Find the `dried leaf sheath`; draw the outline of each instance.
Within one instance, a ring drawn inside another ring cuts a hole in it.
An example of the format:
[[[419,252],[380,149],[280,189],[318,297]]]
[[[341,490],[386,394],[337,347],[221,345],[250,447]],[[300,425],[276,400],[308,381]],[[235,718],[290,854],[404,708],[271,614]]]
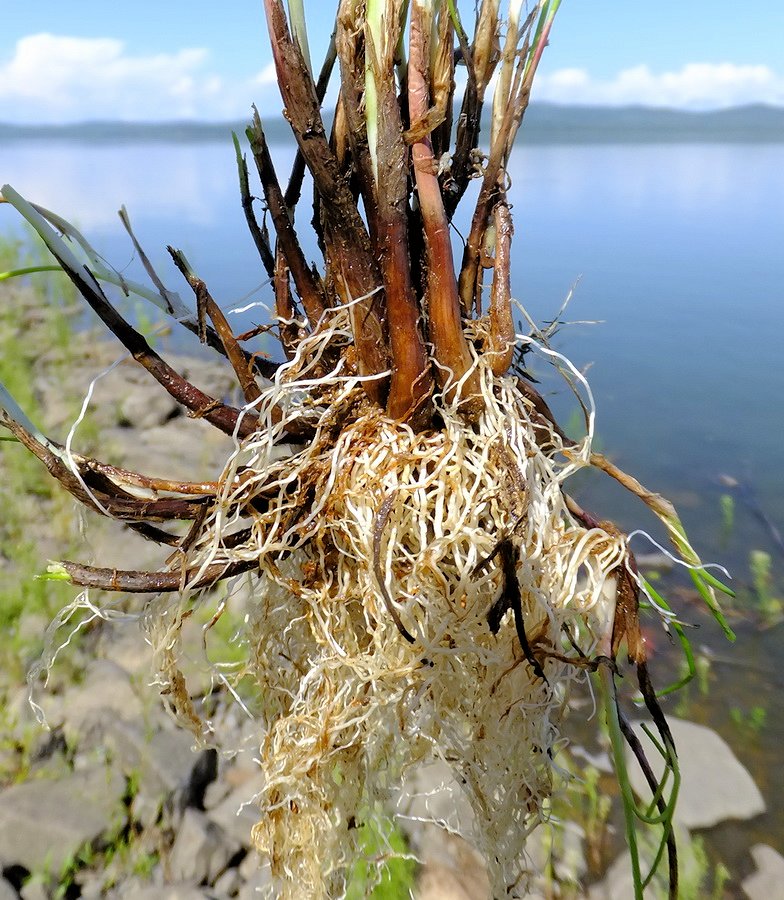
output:
[[[265,0],[265,9],[279,83],[288,119],[320,196],[325,219],[324,228],[341,299],[352,303],[351,316],[360,375],[377,376],[390,368],[387,346],[385,302],[378,290],[381,285],[381,278],[371,249],[368,235],[336,158],[327,140],[312,79],[298,49],[292,41],[280,0]],[[376,402],[383,403],[388,388],[382,379],[365,381],[365,390]]]
[[[255,112],[252,126],[248,128],[246,134],[250,143],[263,188],[267,205],[276,233],[279,247],[292,277],[311,328],[315,328],[319,323],[326,306],[322,285],[317,281],[304,256],[294,229],[292,218],[281,191],[264,134],[260,118]]]
[[[452,398],[460,381],[465,379],[459,390],[469,416],[477,415],[482,405],[478,399],[478,383],[476,373],[470,373],[472,359],[463,330],[451,246],[449,224],[442,198],[430,138],[426,135],[412,145],[412,162],[419,206],[425,238],[426,256],[427,310],[430,340],[436,365],[436,377],[448,398]],[[429,38],[432,26],[432,8],[426,0],[412,0],[411,13],[408,76],[408,100],[410,120],[414,123],[424,119],[429,109]]]
[[[365,40],[367,84],[373,85],[374,103],[367,113],[374,126],[368,137],[374,185],[371,201],[374,209],[375,232],[374,239],[385,288],[392,368],[392,373],[387,412],[393,418],[418,425],[427,423],[432,415],[429,402],[432,389],[430,362],[419,325],[420,312],[412,281],[408,237],[408,150],[404,142],[394,74],[394,57],[399,41],[401,8],[396,4],[387,4],[375,27],[368,23]],[[377,6],[384,6],[379,0],[371,0]]]

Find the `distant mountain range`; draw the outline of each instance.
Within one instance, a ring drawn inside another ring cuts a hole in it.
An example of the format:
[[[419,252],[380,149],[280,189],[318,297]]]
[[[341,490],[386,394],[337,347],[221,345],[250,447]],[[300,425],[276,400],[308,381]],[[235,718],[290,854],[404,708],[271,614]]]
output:
[[[773,143],[784,142],[784,107],[752,105],[707,112],[692,112],[636,106],[614,108],[604,107],[569,106],[540,103],[531,105],[526,115],[522,140],[527,143],[546,144],[596,143],[721,142]],[[92,143],[159,142],[210,142],[227,140],[231,131],[244,132],[246,122],[216,122],[180,121],[151,123],[110,121],[93,121],[66,125],[36,125],[0,124],[0,142],[27,140],[60,140]],[[289,127],[283,117],[264,119],[265,131],[270,142],[275,143],[292,139]]]

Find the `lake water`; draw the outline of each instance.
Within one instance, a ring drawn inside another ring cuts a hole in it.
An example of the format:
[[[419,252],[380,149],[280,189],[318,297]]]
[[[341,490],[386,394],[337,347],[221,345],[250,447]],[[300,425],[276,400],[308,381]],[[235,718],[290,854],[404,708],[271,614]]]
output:
[[[537,321],[552,318],[575,279],[580,279],[567,319],[601,320],[601,324],[563,327],[554,344],[588,373],[598,404],[597,434],[602,448],[650,487],[675,500],[702,556],[721,561],[733,572],[741,606],[751,604],[748,552],[759,548],[772,554],[772,594],[784,597],[784,559],[759,511],[784,532],[784,362],[784,144],[669,144],[661,145],[519,146],[512,168],[515,222],[513,291]],[[164,249],[166,242],[181,248],[224,306],[236,306],[265,279],[239,205],[231,143],[101,146],[33,141],[0,146],[0,177],[28,197],[77,222],[94,245],[118,268],[136,272],[131,248],[114,212],[126,205],[140,240],[171,288],[181,289]],[[753,769],[771,805],[770,813],[751,825],[719,829],[724,855],[738,857],[742,843],[782,836],[784,797],[776,774],[784,728],[780,667],[782,626],[763,632],[740,620],[738,648],[725,646],[716,628],[707,624],[695,640],[734,662],[713,665],[711,695],[690,705],[689,716],[711,722]],[[598,478],[579,487],[593,510],[617,519],[626,527],[652,527],[646,513]],[[728,720],[727,709],[747,711],[757,704],[767,708],[766,725],[753,741]],[[722,531],[720,511],[723,475],[742,481],[732,529]],[[13,209],[1,206],[0,232],[14,227]],[[294,151],[286,146],[274,149],[285,173]],[[270,301],[266,287],[253,296]],[[554,403],[569,417],[565,399]],[[685,606],[686,619],[698,614]]]

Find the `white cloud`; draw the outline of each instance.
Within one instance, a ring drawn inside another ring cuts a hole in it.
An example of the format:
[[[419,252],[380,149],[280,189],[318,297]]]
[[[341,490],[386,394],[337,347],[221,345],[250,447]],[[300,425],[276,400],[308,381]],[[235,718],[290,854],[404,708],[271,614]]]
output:
[[[643,65],[625,69],[609,80],[593,79],[586,70],[575,68],[557,70],[551,73],[539,73],[532,96],[537,100],[564,103],[604,105],[619,105],[634,104],[691,109],[710,109],[752,103],[784,104],[784,78],[765,65],[739,65],[731,63],[690,63],[675,71],[655,73],[647,66]]]
[[[235,80],[220,74],[207,49],[190,47],[173,53],[132,55],[122,41],[111,38],[79,38],[42,33],[20,38],[10,59],[0,63],[0,121],[33,122],[62,122],[94,119],[159,120],[185,118],[216,120],[246,117],[253,102],[263,113],[280,111],[274,64],[269,63],[253,76]],[[676,71],[654,72],[646,65],[631,67],[608,79],[596,79],[584,68],[566,68],[539,74],[534,89],[534,99],[565,103],[622,105],[637,104],[693,109],[714,108],[756,102],[784,105],[784,77],[765,65],[691,63]]]
[[[172,54],[130,55],[122,41],[111,38],[77,38],[41,33],[19,39],[11,60],[0,64],[0,121],[35,122],[60,122],[87,119],[133,119],[148,120],[180,118],[223,119],[247,115],[253,101],[263,107],[268,99],[272,99],[275,81],[267,67],[254,77],[243,80],[230,80],[211,70],[208,50],[189,47]]]

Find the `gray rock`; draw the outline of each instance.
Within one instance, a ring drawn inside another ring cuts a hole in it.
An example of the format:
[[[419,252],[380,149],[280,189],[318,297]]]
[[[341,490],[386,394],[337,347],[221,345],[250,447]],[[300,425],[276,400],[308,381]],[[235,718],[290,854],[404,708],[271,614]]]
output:
[[[148,699],[158,705],[159,701],[154,689],[147,686],[152,672],[152,649],[146,641],[139,625],[134,622],[129,623],[116,623],[102,628],[98,653],[110,657],[112,661],[130,674],[137,685],[140,696],[145,703]],[[124,567],[138,568],[144,564],[144,556],[140,559],[134,554],[129,558],[125,556]],[[103,561],[105,557],[96,548],[96,557]],[[122,538],[125,545],[125,537],[131,535],[126,532]],[[151,542],[144,541],[147,550]],[[123,547],[127,551],[127,544]]]
[[[203,900],[215,896],[210,892],[200,889],[190,884],[174,884],[163,886],[154,886],[133,884],[115,895],[120,900]]]
[[[261,787],[261,780],[258,776],[255,780],[235,789],[222,801],[216,806],[209,810],[207,814],[210,819],[217,824],[240,845],[247,848],[251,847],[251,830],[258,821],[260,814],[256,805],[253,801],[254,796]]]
[[[401,816],[401,820],[413,849],[422,858],[447,865],[452,863],[448,832],[470,838],[474,830],[474,815],[467,797],[458,785],[448,765],[440,760],[412,769],[405,777],[397,803],[397,811]]]
[[[273,883],[269,866],[257,853],[251,851],[240,864],[239,870],[240,876],[245,879],[237,894],[237,900],[263,900],[273,895],[272,891]]]
[[[269,864],[267,860],[254,850],[251,850],[243,859],[240,863],[238,870],[241,879],[247,882],[253,880],[260,872],[266,872],[269,876]]]
[[[727,819],[742,820],[752,818],[764,812],[766,807],[760,792],[746,768],[738,761],[725,741],[709,728],[671,717],[669,722],[677,748],[681,778],[681,783],[675,815],[676,820],[688,829],[709,828]],[[664,767],[662,759],[643,731],[639,723],[634,723],[634,730],[642,743],[655,774],[660,777]],[[629,753],[628,764],[632,787],[639,796],[647,800],[651,793],[635,759]]]
[[[169,877],[174,880],[193,884],[212,883],[226,870],[229,861],[241,848],[237,842],[231,840],[219,826],[207,818],[202,812],[190,808],[185,810],[172,848],[169,855],[167,868]]]
[[[586,748],[578,745],[573,745],[568,748],[571,755],[584,761],[588,766],[592,766],[602,773],[609,774],[613,772],[613,764],[608,753],[604,750],[600,750],[594,753],[590,751]]]
[[[84,682],[67,690],[64,706],[64,731],[70,746],[78,745],[82,737],[93,727],[101,727],[101,720],[107,717],[131,720],[142,715],[143,707],[131,684],[129,673],[110,659],[96,659],[88,665]]]
[[[97,723],[90,733],[90,743],[83,742],[84,749],[101,748],[108,753],[126,776],[134,779],[138,789],[132,807],[134,818],[145,826],[151,824],[156,820],[164,800],[189,779],[199,757],[192,750],[193,736],[172,728],[160,728],[151,733],[147,723],[143,718],[127,721],[104,711],[99,728]]]
[[[682,895],[690,897],[704,897],[702,880],[705,874],[702,853],[696,853],[687,831],[676,824],[675,835],[678,849],[679,879]],[[622,853],[614,862],[601,882],[591,887],[588,893],[588,900],[623,900],[634,897],[634,884],[629,853]],[[655,837],[648,831],[640,840],[639,848],[643,877],[647,874],[658,846],[659,832]],[[667,876],[667,862],[666,854],[661,861],[652,885],[644,894],[651,897],[666,896]]]
[[[418,877],[415,895],[418,900],[480,900],[489,896],[490,886],[486,875],[483,870],[479,870],[475,875],[468,873],[461,873],[440,863],[435,862],[424,865]]]
[[[526,856],[529,861],[528,870],[533,876],[552,870],[561,883],[578,884],[587,869],[584,850],[584,833],[582,828],[575,823],[558,821],[539,825],[526,840],[525,847]],[[532,881],[536,884],[536,876]]]
[[[103,876],[92,872],[85,875],[79,874],[76,879],[79,887],[80,897],[84,900],[98,900],[106,894],[104,888],[105,880]]]
[[[770,846],[762,844],[757,844],[750,850],[758,870],[743,881],[741,887],[750,900],[775,900],[784,896],[784,857]]]
[[[18,900],[18,894],[11,884],[4,878],[0,877],[0,900]]]
[[[233,867],[226,870],[214,883],[212,890],[213,894],[221,900],[225,898],[234,896],[240,888],[242,883],[237,867]]]
[[[134,428],[141,431],[164,424],[181,412],[181,407],[169,394],[162,389],[156,392],[151,392],[145,384],[136,385],[128,383],[125,387],[126,392],[125,396],[121,396],[117,404],[117,422],[121,427]]]
[[[50,900],[50,894],[42,882],[38,880],[31,880],[21,888],[19,896],[24,900]]]
[[[58,872],[66,861],[82,846],[117,828],[124,820],[124,811],[121,803],[125,790],[125,780],[119,773],[100,765],[91,769],[79,772],[55,782],[38,780],[12,786],[0,794],[0,857],[5,865],[18,864],[33,872]]]

